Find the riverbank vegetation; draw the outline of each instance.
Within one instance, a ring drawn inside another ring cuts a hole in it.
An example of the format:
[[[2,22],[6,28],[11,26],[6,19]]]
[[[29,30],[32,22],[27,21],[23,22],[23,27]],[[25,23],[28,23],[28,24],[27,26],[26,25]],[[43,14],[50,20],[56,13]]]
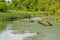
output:
[[[60,23],[60,1],[58,0],[14,0],[10,1],[0,0],[0,29],[1,31],[4,27],[4,25],[5,25],[9,22],[19,20],[26,18],[39,17],[45,17],[48,21],[49,17],[51,20],[53,17],[56,23]],[[52,21],[53,21],[53,20],[52,19]]]

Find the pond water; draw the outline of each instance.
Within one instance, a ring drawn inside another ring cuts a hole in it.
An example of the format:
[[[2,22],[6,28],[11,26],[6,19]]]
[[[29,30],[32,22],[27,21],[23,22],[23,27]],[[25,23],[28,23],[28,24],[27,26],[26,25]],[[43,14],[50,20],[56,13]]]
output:
[[[60,24],[55,24],[52,26],[44,26],[35,22],[23,21],[18,21],[14,22],[11,22],[13,23],[6,25],[8,26],[7,29],[3,31],[0,35],[0,40],[60,40]]]
[[[11,28],[11,24],[6,25],[8,26],[6,30],[3,31],[0,35],[0,40],[23,40],[27,38],[27,37],[31,37],[38,34],[35,33],[32,33],[28,31],[26,31],[22,33],[22,32],[19,34],[16,33],[19,31],[15,30],[11,30],[8,28]],[[14,32],[15,32],[15,33],[14,34]]]

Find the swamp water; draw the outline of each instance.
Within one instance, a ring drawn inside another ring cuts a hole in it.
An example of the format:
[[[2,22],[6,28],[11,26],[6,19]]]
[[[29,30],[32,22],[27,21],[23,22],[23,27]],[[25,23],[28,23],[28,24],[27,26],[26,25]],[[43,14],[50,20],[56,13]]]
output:
[[[0,34],[0,40],[60,40],[60,25],[58,24],[57,24],[53,26],[44,26],[37,23],[26,21],[15,21],[17,22],[13,22],[7,25],[7,29],[5,30],[1,33]]]

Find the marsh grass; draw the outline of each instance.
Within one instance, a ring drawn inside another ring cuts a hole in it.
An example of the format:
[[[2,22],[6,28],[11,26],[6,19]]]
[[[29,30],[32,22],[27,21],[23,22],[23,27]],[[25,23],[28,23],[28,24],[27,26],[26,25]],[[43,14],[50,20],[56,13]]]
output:
[[[27,18],[36,17],[42,17],[40,16],[44,15],[44,13],[32,12],[24,12],[26,13],[22,12],[7,12],[3,13],[5,12],[0,12],[0,20],[5,21],[11,21],[23,19]]]

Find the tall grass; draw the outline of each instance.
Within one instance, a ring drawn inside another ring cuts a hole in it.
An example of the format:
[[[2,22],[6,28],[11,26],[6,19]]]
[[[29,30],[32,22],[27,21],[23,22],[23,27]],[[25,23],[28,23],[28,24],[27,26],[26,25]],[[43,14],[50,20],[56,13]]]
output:
[[[7,12],[5,13],[0,13],[0,21],[11,21],[23,19],[28,18],[34,17],[38,17],[39,15],[39,17],[45,14],[42,13],[34,12],[33,13],[25,12],[26,13],[22,12],[23,13],[17,12]]]

